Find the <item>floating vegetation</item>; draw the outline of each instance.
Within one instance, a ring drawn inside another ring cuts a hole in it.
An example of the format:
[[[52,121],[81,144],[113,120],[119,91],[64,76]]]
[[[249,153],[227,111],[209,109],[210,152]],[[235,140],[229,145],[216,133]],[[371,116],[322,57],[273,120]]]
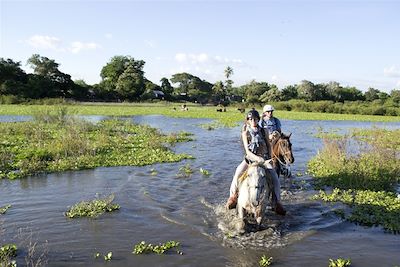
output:
[[[273,257],[268,257],[265,255],[263,255],[260,260],[259,262],[259,266],[262,267],[266,267],[271,265],[272,263]]]
[[[153,168],[151,169],[150,170],[150,175],[154,176],[158,174],[158,171]]]
[[[351,261],[352,260],[348,259],[339,258],[335,260],[331,259],[329,259],[329,267],[342,267],[351,266]]]
[[[204,176],[209,176],[211,174],[208,170],[201,168],[200,169],[200,173]]]
[[[109,252],[105,255],[103,255],[104,260],[106,261],[110,261],[112,258],[113,253],[111,252]],[[96,257],[96,259],[101,257],[102,255],[98,252],[96,252],[94,256],[95,259]]]
[[[69,119],[64,115],[60,115],[60,120],[65,122],[60,123],[52,119],[45,122],[37,121],[10,123],[0,123],[0,135],[2,139],[0,143],[0,178],[14,179],[46,172],[56,172],[68,170],[75,170],[93,168],[100,166],[140,166],[166,162],[175,162],[193,157],[186,154],[175,154],[169,147],[178,142],[189,141],[189,133],[182,133],[166,135],[155,129],[148,126],[139,126],[128,121],[118,120],[112,120],[102,121],[96,124],[76,119]]]
[[[353,208],[350,215],[346,216],[343,212],[338,212],[339,216],[353,222],[368,226],[381,226],[389,232],[396,233],[400,233],[400,199],[393,192],[378,191],[378,192],[367,190],[341,190],[336,188],[329,194],[321,190],[318,195],[314,195],[313,199],[320,199],[329,202],[341,202],[347,204]]]
[[[349,205],[352,209],[349,215],[339,211],[335,213],[342,218],[360,224],[368,226],[382,226],[387,232],[400,233],[400,200],[394,192],[400,176],[400,160],[398,156],[400,149],[400,130],[391,131],[374,128],[369,130],[354,130],[351,136],[353,141],[358,141],[359,155],[349,154],[346,148],[350,137],[344,137],[340,140],[326,140],[324,148],[308,164],[308,170],[315,177],[316,185],[320,187],[329,186],[334,188],[331,194],[321,190],[313,199],[320,199],[329,202],[340,202]]]
[[[14,244],[7,244],[0,247],[0,266],[9,267],[16,267],[17,265],[16,261],[11,259],[17,256],[17,246]]]
[[[191,164],[187,164],[179,168],[179,171],[177,175],[179,177],[190,177],[193,172],[194,172],[190,165]]]
[[[201,128],[211,131],[212,130],[214,130],[221,127],[221,122],[217,121],[213,121],[213,122],[205,124],[203,124],[202,123]]]
[[[8,205],[6,205],[2,207],[0,207],[0,214],[5,214],[7,211],[11,206],[9,203]]]
[[[150,253],[163,254],[173,248],[176,248],[176,253],[182,255],[183,253],[177,249],[180,245],[180,243],[176,241],[170,241],[158,245],[154,245],[150,243],[147,244],[145,241],[141,241],[141,242],[135,245],[132,253],[135,254],[148,254]]]
[[[106,212],[111,212],[115,210],[120,210],[120,205],[112,203],[114,199],[114,195],[112,194],[104,198],[97,198],[93,200],[89,201],[82,201],[72,206],[65,214],[68,218],[85,217],[96,217]]]

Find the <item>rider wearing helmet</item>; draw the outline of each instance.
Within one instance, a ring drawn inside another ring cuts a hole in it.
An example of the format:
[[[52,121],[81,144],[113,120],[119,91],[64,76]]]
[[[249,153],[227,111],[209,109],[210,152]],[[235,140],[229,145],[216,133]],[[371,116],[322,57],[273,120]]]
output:
[[[263,128],[267,129],[269,133],[269,140],[271,141],[274,137],[279,136],[280,136],[281,132],[281,123],[279,119],[273,116],[274,107],[271,105],[265,105],[263,108],[263,114],[262,119],[259,123],[259,125]]]
[[[273,207],[278,214],[285,215],[286,212],[280,202],[280,184],[279,179],[275,170],[270,163],[271,155],[271,147],[267,138],[268,130],[259,126],[260,114],[254,109],[253,109],[246,114],[246,121],[242,128],[241,135],[245,151],[245,158],[239,165],[236,170],[231,183],[230,192],[230,196],[226,204],[227,208],[231,209],[236,207],[238,195],[238,179],[245,171],[250,163],[256,162],[263,165],[271,176],[274,187],[274,191],[276,198],[275,208]]]

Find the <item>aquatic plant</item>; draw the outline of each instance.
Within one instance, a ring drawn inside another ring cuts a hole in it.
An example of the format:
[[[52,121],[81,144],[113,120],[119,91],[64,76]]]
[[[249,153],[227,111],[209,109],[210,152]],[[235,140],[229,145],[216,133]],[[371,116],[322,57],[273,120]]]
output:
[[[0,178],[14,179],[44,172],[54,172],[92,168],[100,166],[140,166],[164,162],[175,162],[192,157],[186,154],[175,154],[168,146],[172,145],[177,142],[187,141],[189,139],[185,133],[181,133],[170,136],[162,134],[157,130],[146,126],[140,126],[126,121],[114,120],[104,121],[94,124],[77,120],[63,124],[34,122],[0,123],[0,134],[3,138],[0,142]]]
[[[205,176],[209,176],[211,174],[208,170],[201,168],[199,169],[201,170],[199,170],[201,174]]]
[[[342,202],[352,207],[351,213],[347,216],[343,213],[338,213],[338,215],[347,220],[360,224],[368,226],[382,226],[386,231],[394,233],[400,233],[400,200],[395,193],[382,191],[360,190],[343,190],[336,188],[330,193],[321,190],[318,195],[314,195],[313,199],[320,199],[329,202]]]
[[[163,254],[173,248],[178,248],[180,245],[180,243],[176,241],[169,241],[165,243],[162,243],[158,245],[154,245],[150,243],[146,243],[145,241],[142,241],[135,245],[132,253],[135,254],[148,254],[150,253]],[[176,250],[177,253],[182,255],[183,254],[180,250]]]
[[[348,259],[339,258],[335,260],[331,259],[329,259],[329,267],[342,267],[351,266],[351,261],[352,260]]]
[[[2,207],[0,207],[0,214],[5,214],[7,211],[11,206],[9,203],[8,205],[6,205]]]
[[[110,261],[112,258],[113,253],[111,251],[109,252],[105,255],[103,255],[104,260],[106,261]],[[101,257],[102,255],[98,252],[97,251],[94,255],[94,259],[95,257],[96,259]]]
[[[271,265],[273,260],[273,257],[267,257],[266,255],[262,255],[262,256],[259,262],[259,266],[262,267],[266,267]]]
[[[93,200],[89,201],[82,201],[72,206],[64,215],[70,218],[83,217],[96,217],[106,212],[111,212],[115,210],[120,210],[120,205],[111,202],[115,199],[113,194],[103,198],[97,198]]]
[[[7,244],[0,247],[0,266],[9,267],[16,267],[17,265],[15,260],[13,260],[11,259],[17,256],[17,246],[14,244]]]
[[[179,177],[190,177],[190,176],[193,172],[193,170],[190,165],[191,164],[187,164],[179,168],[179,171],[177,175]]]
[[[104,260],[106,261],[110,261],[112,258],[113,253],[112,252],[108,252],[105,256],[104,254]]]
[[[348,155],[346,150],[347,136],[340,140],[327,140],[323,149],[317,156],[310,160],[308,165],[309,171],[316,179],[316,185],[320,187],[328,185],[334,187],[331,193],[321,191],[313,199],[321,199],[328,202],[341,202],[347,204],[352,208],[350,214],[338,213],[338,215],[347,220],[360,224],[370,226],[381,226],[387,231],[394,233],[400,233],[400,200],[394,192],[400,176],[400,159],[397,157],[400,150],[400,130],[395,130],[391,131],[374,128],[367,130],[356,130],[352,132],[351,138],[357,140],[359,145],[360,153],[356,155]]]

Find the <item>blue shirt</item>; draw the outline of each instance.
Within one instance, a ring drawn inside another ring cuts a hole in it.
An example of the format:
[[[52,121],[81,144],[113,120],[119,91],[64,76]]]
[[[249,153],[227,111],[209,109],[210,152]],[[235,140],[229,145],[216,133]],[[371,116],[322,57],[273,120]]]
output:
[[[264,128],[268,130],[269,134],[270,134],[275,131],[281,132],[281,125],[280,120],[274,117],[270,118],[271,119],[266,120],[266,118],[260,120],[259,125]]]

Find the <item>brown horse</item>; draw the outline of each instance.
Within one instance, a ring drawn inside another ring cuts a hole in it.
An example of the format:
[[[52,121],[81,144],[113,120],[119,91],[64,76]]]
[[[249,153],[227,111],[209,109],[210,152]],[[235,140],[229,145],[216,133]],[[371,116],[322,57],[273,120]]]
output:
[[[286,178],[287,179],[291,177],[290,166],[294,161],[292,150],[292,145],[290,141],[291,133],[288,135],[282,134],[275,135],[275,136],[272,140],[272,155],[273,165],[278,175],[283,174],[286,182]]]

